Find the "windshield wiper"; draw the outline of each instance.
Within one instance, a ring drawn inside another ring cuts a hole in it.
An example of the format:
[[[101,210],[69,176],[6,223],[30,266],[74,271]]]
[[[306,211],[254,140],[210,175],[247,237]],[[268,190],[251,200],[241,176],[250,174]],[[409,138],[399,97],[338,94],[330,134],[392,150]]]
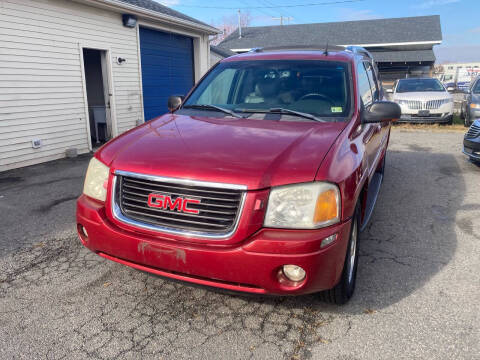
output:
[[[213,110],[219,111],[230,115],[237,118],[244,118],[243,116],[239,115],[232,111],[218,106],[206,104],[194,104],[190,105],[186,105],[182,107],[187,109],[189,108],[194,109]]]
[[[271,113],[277,113],[293,115],[305,118],[320,122],[326,122],[312,114],[296,111],[284,108],[272,108],[268,110]]]
[[[317,117],[312,114],[300,112],[288,109],[282,108],[272,108],[270,109],[234,109],[237,111],[244,113],[271,113],[288,114],[306,118],[316,121],[321,122],[325,122],[325,120],[323,120]]]

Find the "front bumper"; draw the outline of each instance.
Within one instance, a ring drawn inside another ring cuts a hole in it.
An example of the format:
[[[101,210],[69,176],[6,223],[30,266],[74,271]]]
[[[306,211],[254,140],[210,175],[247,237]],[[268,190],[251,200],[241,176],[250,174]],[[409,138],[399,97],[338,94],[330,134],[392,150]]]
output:
[[[469,118],[472,122],[477,119],[480,119],[480,108],[470,108],[468,109],[470,117]]]
[[[402,110],[401,117],[397,122],[420,123],[447,123],[453,119],[453,103],[448,103],[442,105],[436,109],[424,110],[412,109],[405,105],[404,104],[400,105]]]
[[[473,160],[480,161],[480,137],[475,137],[477,138],[465,138],[463,144],[463,148],[462,152]]]
[[[79,237],[85,246],[102,257],[148,272],[165,277],[197,284],[230,290],[262,294],[295,295],[316,292],[334,287],[339,280],[343,267],[350,230],[351,221],[316,230],[300,230],[260,229],[240,243],[235,245],[201,244],[185,241],[173,241],[166,236],[159,235],[155,236],[137,231],[128,231],[117,226],[107,217],[104,205],[82,195],[77,202],[77,224]],[[282,273],[280,268],[287,263],[301,266],[306,272],[306,278],[298,283],[289,282]],[[337,234],[336,240],[324,248],[320,248],[322,240],[333,234]],[[88,237],[81,230],[82,225],[86,230]]]
[[[453,116],[452,114],[448,114],[446,115],[442,113],[439,114],[435,113],[431,113],[430,115],[426,116],[420,116],[417,114],[403,114],[403,112],[400,118],[397,122],[414,123],[447,123],[451,121]]]

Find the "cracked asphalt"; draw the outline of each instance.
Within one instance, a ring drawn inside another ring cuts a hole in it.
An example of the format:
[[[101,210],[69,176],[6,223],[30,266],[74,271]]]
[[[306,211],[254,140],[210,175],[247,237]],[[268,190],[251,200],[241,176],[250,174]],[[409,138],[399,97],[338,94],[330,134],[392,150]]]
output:
[[[338,307],[320,302],[315,296],[275,298],[224,294],[158,278],[103,259],[83,248],[75,233],[75,199],[81,192],[88,156],[29,167],[0,174],[0,359],[85,359],[393,359],[433,358],[438,359],[478,359],[480,355],[480,190],[480,167],[470,162],[461,153],[463,132],[405,130],[400,127],[393,130],[387,159],[386,176],[371,223],[361,237],[357,289],[354,297],[346,306]]]

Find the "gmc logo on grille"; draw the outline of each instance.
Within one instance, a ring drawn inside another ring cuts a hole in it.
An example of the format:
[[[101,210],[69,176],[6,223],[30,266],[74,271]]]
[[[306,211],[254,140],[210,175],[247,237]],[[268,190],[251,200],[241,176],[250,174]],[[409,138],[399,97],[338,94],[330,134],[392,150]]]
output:
[[[194,214],[199,214],[200,210],[188,208],[189,204],[200,204],[201,200],[185,198],[178,197],[173,201],[171,196],[153,193],[148,195],[148,207],[167,209],[165,210],[175,211]]]

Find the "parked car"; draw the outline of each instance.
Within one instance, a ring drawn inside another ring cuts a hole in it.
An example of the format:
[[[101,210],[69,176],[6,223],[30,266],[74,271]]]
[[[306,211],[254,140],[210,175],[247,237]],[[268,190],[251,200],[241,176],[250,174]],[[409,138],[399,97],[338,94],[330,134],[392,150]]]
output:
[[[430,78],[410,78],[408,79],[401,79],[396,82],[393,89],[393,101],[397,103],[401,106],[402,112],[399,122],[426,123],[442,123],[451,124],[453,121],[453,107],[454,109],[453,97],[446,89],[438,79]]]
[[[480,118],[480,75],[472,82],[472,86],[467,90],[463,102],[462,100],[461,115],[462,119],[464,119],[464,125],[467,127],[471,125],[475,119]]]
[[[327,50],[261,50],[231,57],[220,62],[198,83],[186,98],[174,96],[169,99],[169,113],[142,125],[112,140],[96,152],[88,167],[83,193],[77,201],[78,235],[85,246],[103,257],[134,268],[169,278],[230,290],[260,294],[292,295],[321,292],[324,299],[341,305],[353,295],[357,270],[359,234],[370,218],[382,182],[391,121],[400,117],[400,108],[396,103],[382,101],[383,91],[378,82],[378,71],[369,53],[361,48],[330,48]]]
[[[455,91],[456,87],[455,75],[451,74],[442,74],[439,78],[439,79],[447,90],[447,91],[451,92]]]
[[[445,74],[442,74],[439,79],[441,81],[448,91],[465,91],[470,85],[472,78],[472,71],[466,68],[461,67],[457,67],[454,72],[455,73],[450,72]]]
[[[463,153],[468,156],[471,160],[476,162],[480,162],[480,119],[476,119],[471,125],[464,137],[463,149]]]

